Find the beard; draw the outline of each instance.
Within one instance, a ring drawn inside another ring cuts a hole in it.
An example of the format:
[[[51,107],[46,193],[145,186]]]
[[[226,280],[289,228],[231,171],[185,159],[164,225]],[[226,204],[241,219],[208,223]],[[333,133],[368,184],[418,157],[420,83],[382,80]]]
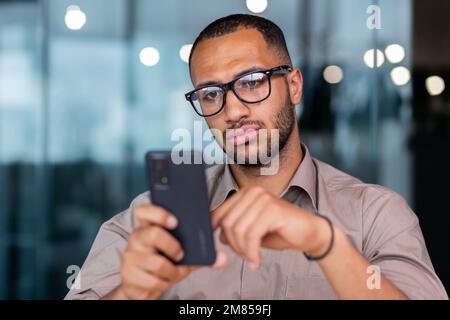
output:
[[[274,157],[282,155],[282,153],[287,144],[294,129],[295,123],[295,115],[294,106],[290,101],[288,94],[287,97],[280,111],[274,116],[272,121],[273,125],[273,129],[278,130],[278,136],[275,136],[279,141],[272,141],[273,135],[266,130],[267,137],[262,142],[259,135],[255,141],[246,143],[242,146],[233,146],[227,147],[225,149],[222,147],[227,156],[232,159],[244,169],[250,169],[259,168],[267,164]],[[229,129],[237,129],[245,125],[257,125],[262,129],[266,128],[265,127],[263,122],[255,120],[251,121],[252,120],[245,121],[245,120],[233,126]],[[253,158],[257,161],[248,161],[252,158],[249,154],[253,153]],[[262,159],[260,155],[267,155],[267,159]],[[222,141],[226,141],[224,131]],[[262,148],[265,150],[260,150]]]

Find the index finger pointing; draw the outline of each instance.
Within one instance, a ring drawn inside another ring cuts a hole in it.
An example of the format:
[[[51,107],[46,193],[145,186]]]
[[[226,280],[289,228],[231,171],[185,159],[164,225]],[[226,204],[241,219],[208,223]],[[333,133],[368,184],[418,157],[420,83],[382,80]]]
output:
[[[217,208],[212,212],[212,224],[213,230],[216,230],[222,220],[231,207],[233,207],[238,200],[241,196],[242,192],[235,192],[231,197],[227,199]]]

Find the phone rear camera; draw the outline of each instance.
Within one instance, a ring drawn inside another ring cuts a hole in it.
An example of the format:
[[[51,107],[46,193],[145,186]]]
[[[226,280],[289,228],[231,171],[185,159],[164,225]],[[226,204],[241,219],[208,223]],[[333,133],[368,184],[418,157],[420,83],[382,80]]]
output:
[[[155,188],[162,189],[168,189],[169,187],[169,171],[168,173],[169,166],[168,159],[164,157],[156,157],[156,156],[150,159],[150,167],[152,179],[152,182]]]

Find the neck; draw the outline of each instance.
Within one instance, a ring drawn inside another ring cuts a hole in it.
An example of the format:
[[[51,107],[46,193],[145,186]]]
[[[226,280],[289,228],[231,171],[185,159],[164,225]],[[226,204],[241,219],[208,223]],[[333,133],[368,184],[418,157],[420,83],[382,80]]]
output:
[[[261,186],[274,195],[280,196],[287,186],[298,168],[303,158],[303,155],[298,127],[295,126],[286,144],[279,154],[279,167],[276,173],[272,175],[261,175],[260,173],[261,167],[252,167],[250,168],[236,164],[230,164],[230,170],[239,188],[242,188],[248,186]]]

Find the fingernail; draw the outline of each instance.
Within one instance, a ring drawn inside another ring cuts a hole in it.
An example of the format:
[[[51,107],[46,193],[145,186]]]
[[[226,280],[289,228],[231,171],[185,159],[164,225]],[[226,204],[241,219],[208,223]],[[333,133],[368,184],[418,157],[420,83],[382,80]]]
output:
[[[166,225],[170,228],[175,228],[177,225],[177,219],[175,217],[171,216],[169,216],[166,221]]]
[[[219,251],[216,255],[216,260],[214,264],[214,266],[220,266],[226,261],[226,257],[224,253],[220,252]]]
[[[183,251],[179,252],[180,253],[176,256],[176,260],[178,261],[182,259],[184,255]]]
[[[252,263],[249,263],[250,268],[254,271],[256,271],[258,269],[258,265],[256,263],[250,262]]]

